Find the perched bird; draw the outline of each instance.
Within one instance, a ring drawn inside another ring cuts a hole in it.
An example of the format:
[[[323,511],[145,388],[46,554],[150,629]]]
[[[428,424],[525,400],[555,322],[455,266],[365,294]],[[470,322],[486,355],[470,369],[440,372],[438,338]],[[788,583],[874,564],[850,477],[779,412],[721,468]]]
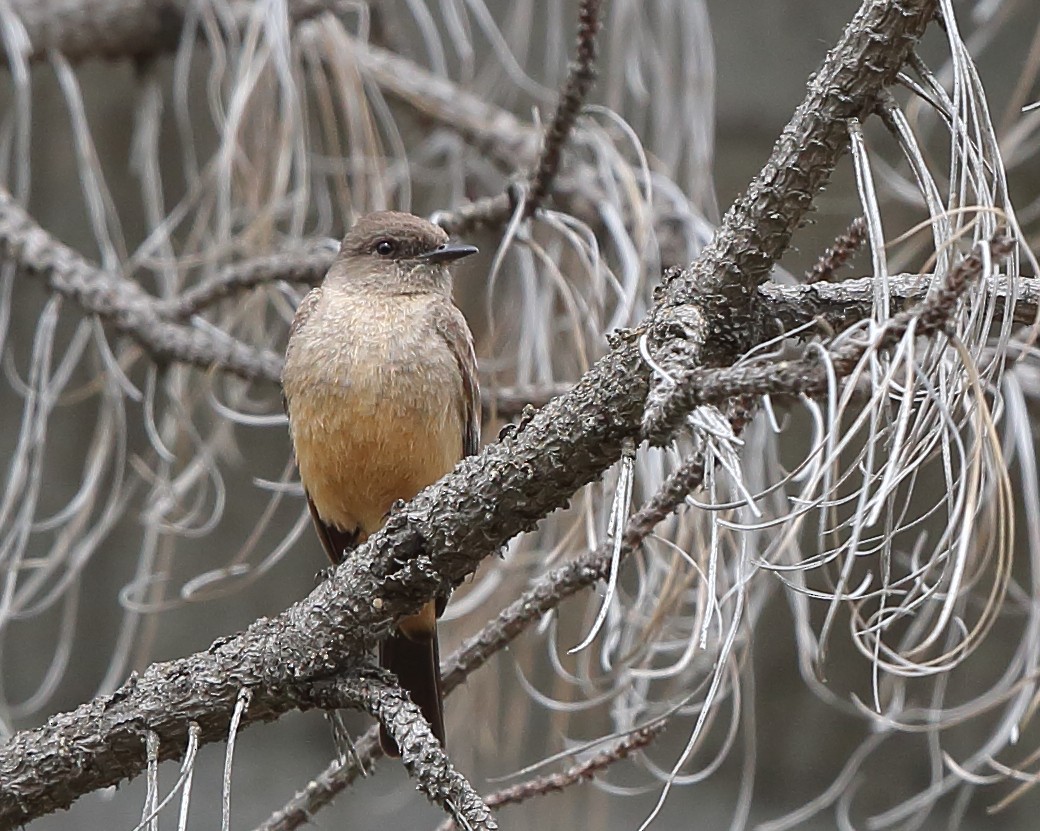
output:
[[[333,564],[383,526],[386,515],[396,500],[407,500],[451,470],[462,457],[477,452],[479,442],[480,402],[472,335],[462,314],[453,304],[450,264],[477,251],[473,246],[451,244],[443,229],[415,215],[386,211],[362,216],[347,234],[323,282],[302,300],[291,326],[282,380],[296,459],[317,534]],[[402,618],[380,647],[380,664],[394,673],[422,711],[442,745],[445,741],[436,625],[442,602],[431,600],[419,613]],[[393,739],[381,728],[380,741],[387,755],[401,755]]]

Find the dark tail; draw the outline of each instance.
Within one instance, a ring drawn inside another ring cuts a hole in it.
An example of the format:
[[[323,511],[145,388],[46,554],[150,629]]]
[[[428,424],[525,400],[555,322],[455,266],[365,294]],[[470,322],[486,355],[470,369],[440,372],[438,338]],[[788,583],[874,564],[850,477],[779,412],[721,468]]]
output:
[[[445,746],[445,740],[438,642],[435,628],[428,636],[413,639],[396,630],[379,645],[379,662],[382,667],[394,673],[421,711],[441,745]],[[401,756],[400,749],[382,724],[380,724],[380,744],[386,756],[396,758]]]

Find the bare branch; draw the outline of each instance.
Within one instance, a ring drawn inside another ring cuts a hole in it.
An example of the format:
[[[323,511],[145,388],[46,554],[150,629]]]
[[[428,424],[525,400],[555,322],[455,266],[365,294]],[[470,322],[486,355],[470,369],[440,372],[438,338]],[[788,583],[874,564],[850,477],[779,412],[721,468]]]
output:
[[[448,695],[491,658],[519,636],[525,629],[567,598],[607,577],[611,567],[613,541],[607,539],[596,549],[546,574],[463,644],[442,663],[443,694]],[[373,727],[356,744],[354,758],[336,760],[281,809],[270,817],[257,831],[291,831],[301,825],[355,780],[360,771],[355,760],[366,766],[381,755],[376,731]],[[629,518],[623,536],[619,557],[623,560],[637,549],[658,524],[674,512],[691,492],[702,485],[705,472],[704,455],[698,454],[671,474],[657,493]]]
[[[79,254],[47,233],[18,205],[7,191],[0,188],[0,260],[14,264],[24,276],[42,280],[50,289],[75,302],[87,313],[96,315],[118,332],[133,337],[157,362],[176,361],[206,369],[216,366],[238,376],[249,379],[263,378],[278,382],[281,358],[271,352],[252,348],[229,336],[219,336],[211,332],[188,328],[162,319],[156,307],[156,301],[131,280],[118,278],[94,266]]]
[[[297,252],[287,252],[248,259],[223,269],[219,274],[186,290],[179,296],[168,301],[157,301],[157,311],[165,317],[183,321],[216,303],[254,289],[281,281],[292,284],[313,286],[321,283],[338,250],[327,241],[315,240],[307,249]]]
[[[485,801],[492,807],[523,802],[530,798],[560,791],[571,785],[586,781],[617,762],[624,760],[632,753],[648,746],[664,730],[666,722],[662,720],[633,732],[613,742],[610,747],[561,773],[536,778],[496,792],[485,797]]]
[[[267,818],[255,831],[292,831],[308,823],[312,817],[355,781],[362,771],[362,767],[366,769],[383,755],[378,740],[378,727],[374,726],[353,743],[355,752],[351,757],[334,759],[327,768],[312,780],[280,809]]]
[[[537,777],[510,787],[502,789],[484,797],[484,801],[491,808],[520,803],[532,798],[560,792],[573,785],[588,781],[612,765],[627,758],[631,754],[647,746],[664,730],[665,724],[663,720],[617,739],[606,749],[560,773]],[[440,825],[438,831],[451,831],[459,826],[448,820]]]
[[[8,4],[25,29],[29,44],[27,59],[31,62],[42,61],[50,51],[61,53],[72,63],[94,58],[111,59],[144,58],[175,50],[180,39],[186,16],[194,3],[190,0],[86,0],[71,3],[52,0],[9,0]],[[289,15],[296,22],[336,8],[335,0],[288,0]],[[239,0],[232,4],[233,14],[239,18],[249,14],[252,3]]]
[[[673,377],[674,391],[664,403],[647,410],[645,436],[651,443],[662,443],[669,440],[674,430],[690,410],[702,404],[724,401],[731,396],[757,396],[770,394],[817,395],[827,390],[828,376],[826,368],[817,357],[807,357],[796,360],[749,365],[718,370],[694,368]],[[868,348],[888,349],[907,333],[911,321],[917,319],[915,334],[929,337],[944,328],[953,312],[962,293],[983,272],[983,257],[974,251],[950,271],[942,288],[918,306],[895,315],[884,326],[875,343],[860,339],[840,345],[829,353],[835,376],[840,379],[849,374]],[[1014,245],[1004,238],[988,243],[994,260],[1005,258]]]
[[[849,225],[846,231],[835,240],[834,244],[825,251],[814,266],[805,276],[804,283],[809,284],[832,280],[834,274],[850,260],[865,241],[867,228],[863,217],[857,217]]]
[[[576,58],[570,67],[567,79],[561,93],[553,119],[546,131],[539,161],[531,181],[524,212],[530,217],[538,208],[552,189],[561,163],[562,153],[596,77],[596,39],[600,26],[601,0],[581,0],[579,11],[579,21]]]
[[[755,302],[758,319],[755,329],[761,339],[768,339],[799,328],[818,318],[832,330],[839,331],[871,316],[876,289],[872,277],[851,278],[837,283],[807,275],[805,283],[793,285],[766,283],[759,287]],[[186,318],[236,294],[281,281],[299,285],[316,285],[320,282],[333,256],[324,242],[316,240],[301,254],[279,254],[245,260],[227,268],[217,276],[186,291],[180,297],[167,301],[158,301],[158,308],[165,317]],[[998,315],[1003,313],[1004,303],[1013,296],[1015,301],[1014,322],[1031,326],[1040,308],[1040,279],[1020,276],[1012,280],[1000,276],[988,288],[994,297]],[[485,410],[509,418],[520,413],[527,403],[539,407],[571,387],[568,383],[540,389],[501,388],[485,390]],[[933,275],[904,273],[889,276],[887,281],[891,300],[897,310],[923,301],[933,279]],[[848,232],[825,253],[812,272],[822,268],[832,273],[842,264],[830,258],[841,250],[852,243],[857,221],[853,221]],[[276,377],[262,379],[277,381]]]
[[[187,319],[209,305],[238,293],[279,281],[314,285],[322,280],[331,258],[327,256],[327,245],[316,242],[313,249],[301,254],[272,255],[243,262],[169,301],[162,301],[143,291],[136,282],[112,275],[86,261],[82,256],[48,234],[4,191],[0,188],[0,258],[15,263],[24,276],[42,280],[57,293],[77,303],[86,313],[97,315],[119,333],[130,336],[158,363],[174,361],[203,368],[229,372],[243,378],[279,384],[283,356],[247,345],[229,335],[221,335],[210,329],[195,329],[172,321]],[[552,386],[538,389],[506,388],[498,395],[494,389],[485,390],[484,410],[509,419],[530,405],[540,406],[567,387]]]
[[[498,825],[488,807],[466,779],[455,768],[432,732],[422,713],[390,674],[379,670],[370,669],[331,684],[317,685],[311,694],[315,705],[330,710],[344,706],[362,707],[385,724],[402,752],[402,762],[416,782],[418,788],[433,802],[439,805],[461,826],[479,831],[496,831]]]
[[[871,277],[862,277],[834,283],[824,281],[810,285],[781,285],[769,282],[758,289],[758,299],[761,333],[775,336],[792,331],[817,320],[836,332],[872,316],[877,282]],[[1040,279],[1026,277],[1008,278],[999,276],[987,283],[987,289],[994,299],[996,315],[1003,315],[1007,301],[1014,300],[1014,322],[1023,325],[1033,325],[1040,307]],[[887,283],[893,309],[903,310],[924,300],[934,280],[933,274],[899,274],[888,277]]]
[[[664,375],[656,378],[648,398],[648,424],[679,390],[672,380],[697,366],[729,364],[757,341],[755,289],[767,280],[771,268],[788,247],[792,235],[848,145],[847,119],[870,115],[880,92],[891,83],[935,11],[935,1],[915,2],[868,2],[864,3],[809,84],[808,93],[774,147],[766,166],[724,216],[722,226],[698,259],[687,268],[667,272],[648,332],[649,349]]]
[[[687,268],[668,272],[661,292],[666,299],[655,311],[652,330],[664,343],[655,345],[660,366],[729,363],[752,344],[755,321],[752,298],[754,289],[766,281],[773,265],[785,251],[793,233],[848,145],[847,119],[866,117],[873,111],[879,92],[892,82],[935,11],[936,3],[929,0],[884,2],[865,2],[810,82],[807,94],[776,143],[768,162],[743,195],[728,210],[719,231],[700,257]],[[710,354],[701,354],[708,335],[705,319],[712,320]],[[654,396],[667,395],[667,388],[658,386]],[[690,315],[690,306],[702,306],[701,313]]]

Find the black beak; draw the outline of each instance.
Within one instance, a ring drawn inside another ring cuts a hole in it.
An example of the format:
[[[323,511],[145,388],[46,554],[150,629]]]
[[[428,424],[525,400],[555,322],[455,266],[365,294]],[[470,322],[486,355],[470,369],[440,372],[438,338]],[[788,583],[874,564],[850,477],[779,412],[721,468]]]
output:
[[[417,256],[416,259],[426,263],[432,263],[436,264],[447,263],[469,256],[478,252],[476,246],[459,244],[449,244],[445,243],[433,250]]]

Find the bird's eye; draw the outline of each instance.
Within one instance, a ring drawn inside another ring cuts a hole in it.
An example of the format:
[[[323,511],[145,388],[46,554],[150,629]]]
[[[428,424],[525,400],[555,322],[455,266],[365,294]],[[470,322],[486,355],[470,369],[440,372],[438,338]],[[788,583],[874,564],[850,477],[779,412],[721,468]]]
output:
[[[393,241],[385,239],[376,242],[375,249],[376,253],[382,256],[389,256],[394,252],[396,247]]]

